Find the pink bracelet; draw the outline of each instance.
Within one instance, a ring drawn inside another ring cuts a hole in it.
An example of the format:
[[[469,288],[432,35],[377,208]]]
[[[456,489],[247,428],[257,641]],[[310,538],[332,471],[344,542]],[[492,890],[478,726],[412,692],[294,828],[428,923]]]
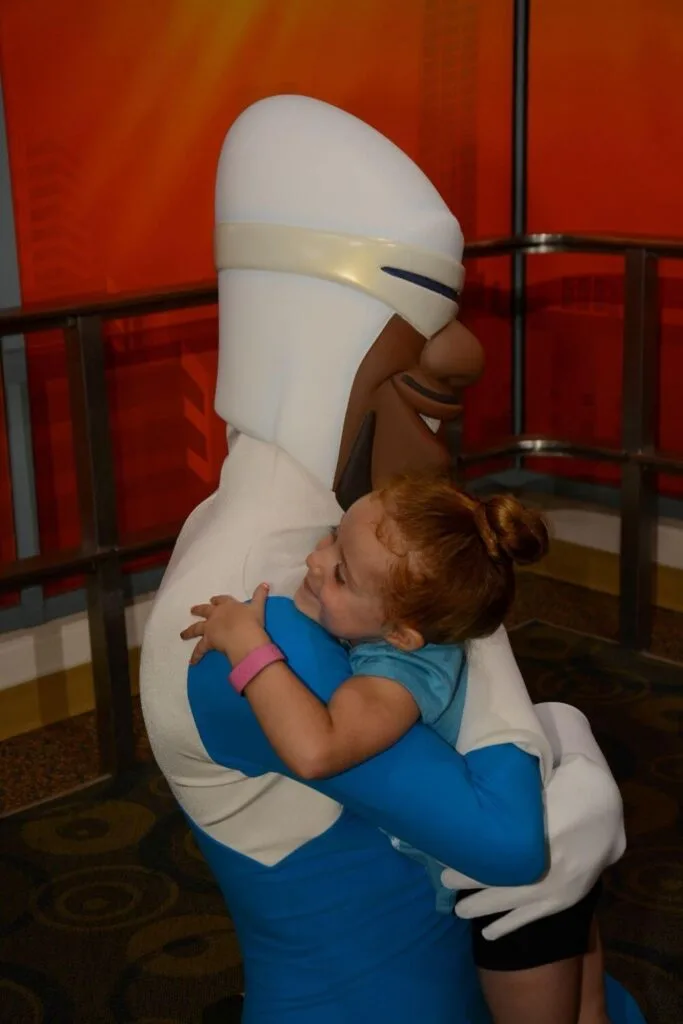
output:
[[[266,644],[253,650],[233,668],[228,678],[230,683],[237,693],[241,695],[248,684],[262,671],[272,663],[286,660],[283,652],[274,644]]]

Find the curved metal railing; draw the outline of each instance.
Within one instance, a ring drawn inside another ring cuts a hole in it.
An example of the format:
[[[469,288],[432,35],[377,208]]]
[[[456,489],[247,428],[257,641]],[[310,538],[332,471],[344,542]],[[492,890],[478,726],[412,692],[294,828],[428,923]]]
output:
[[[466,257],[473,258],[502,255],[510,255],[518,252],[534,255],[565,253],[624,255],[630,250],[640,249],[661,258],[683,258],[683,242],[679,239],[665,239],[639,236],[603,235],[596,234],[531,233],[527,234],[477,241],[467,244],[465,252]]]

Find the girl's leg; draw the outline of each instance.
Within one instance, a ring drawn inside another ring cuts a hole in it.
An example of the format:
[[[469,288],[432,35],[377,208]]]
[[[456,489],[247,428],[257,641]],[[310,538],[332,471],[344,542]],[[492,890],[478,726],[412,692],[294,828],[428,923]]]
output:
[[[606,1005],[604,978],[604,956],[597,922],[595,918],[592,923],[588,950],[583,959],[580,1014],[579,1019],[579,1024],[609,1024]]]
[[[549,964],[524,970],[508,971],[495,971],[481,968],[479,974],[483,992],[495,1024],[578,1024],[594,1024],[593,1018],[579,1018],[582,989],[582,958],[579,956]]]
[[[602,955],[595,938],[594,919],[600,888],[599,884],[577,904],[553,915],[533,922],[497,940],[487,941],[482,934],[485,927],[496,919],[495,915],[472,921],[474,959],[479,971],[483,991],[496,1024],[608,1024],[602,994]]]

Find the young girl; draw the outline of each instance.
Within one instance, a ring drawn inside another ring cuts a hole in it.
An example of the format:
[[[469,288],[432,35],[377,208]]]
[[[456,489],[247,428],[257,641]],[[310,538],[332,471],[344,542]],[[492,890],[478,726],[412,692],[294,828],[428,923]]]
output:
[[[467,683],[466,641],[493,633],[502,622],[514,598],[514,564],[531,564],[547,551],[548,537],[543,518],[511,497],[500,496],[481,501],[461,491],[448,475],[415,474],[398,479],[358,501],[307,558],[308,571],[294,597],[297,608],[347,645],[353,674],[325,705],[306,688],[282,660],[272,661],[250,680],[243,691],[273,748],[295,774],[306,780],[336,774],[388,748],[421,719],[454,747],[458,737]],[[483,988],[497,1024],[595,1024],[606,1021],[600,965],[575,957],[525,970],[481,970]],[[180,634],[186,639],[200,637],[191,658],[196,663],[210,648],[224,652],[236,669],[251,653],[271,643],[263,625],[267,585],[260,586],[249,605],[221,596],[190,610],[201,619]],[[442,864],[394,839],[395,847],[424,863],[436,887],[438,909],[452,913],[455,894],[441,885]]]

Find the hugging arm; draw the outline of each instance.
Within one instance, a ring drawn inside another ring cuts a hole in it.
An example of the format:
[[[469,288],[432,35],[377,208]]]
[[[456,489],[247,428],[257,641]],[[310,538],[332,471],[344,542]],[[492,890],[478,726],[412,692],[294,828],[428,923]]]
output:
[[[535,711],[553,747],[557,768],[545,791],[548,842],[550,854],[549,870],[539,882],[519,887],[502,887],[486,888],[457,903],[456,913],[464,919],[496,914],[503,915],[483,929],[483,937],[494,940],[534,921],[573,907],[592,890],[604,869],[619,860],[626,847],[622,801],[617,785],[582,713],[569,705],[549,703],[535,706]],[[456,889],[462,888],[462,880],[455,871],[445,870],[442,877],[444,885]]]
[[[511,745],[484,748],[462,757],[430,730],[419,724],[387,751],[335,777],[307,783],[382,829],[484,883],[495,885],[519,885],[536,880],[546,867],[542,791],[537,759]],[[294,777],[271,748],[246,700],[235,693],[227,682],[229,662],[213,651],[189,669],[188,690],[195,720],[208,753],[217,762],[252,775],[276,772]],[[348,659],[341,646],[316,625],[303,618],[289,601],[274,598],[268,601],[266,626],[271,637],[286,652],[291,669],[325,702],[350,673]]]

